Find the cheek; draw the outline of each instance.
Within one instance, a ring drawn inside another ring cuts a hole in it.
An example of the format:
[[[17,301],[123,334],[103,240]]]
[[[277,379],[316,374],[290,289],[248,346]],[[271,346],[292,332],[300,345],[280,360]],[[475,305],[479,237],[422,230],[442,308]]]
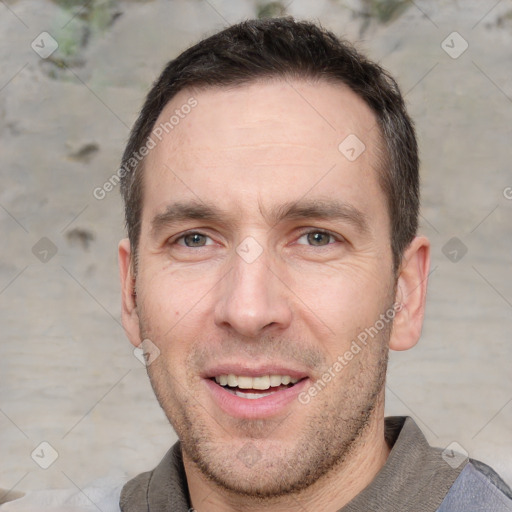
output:
[[[366,329],[374,325],[377,320],[389,307],[393,303],[392,287],[386,273],[374,270],[370,271],[365,267],[357,265],[338,267],[335,272],[307,273],[295,277],[292,288],[297,298],[296,302],[298,315],[298,322],[314,327],[315,334],[329,354],[330,358],[334,359],[343,352],[358,335]]]
[[[198,320],[198,317],[205,315],[205,310],[208,306],[208,293],[216,281],[203,273],[202,274],[187,272],[186,274],[169,268],[162,268],[158,270],[154,266],[142,272],[138,279],[137,300],[142,328],[146,336],[160,346],[161,350],[168,350],[176,346],[181,346],[188,339],[196,335],[196,331],[205,326],[204,319]]]
[[[184,276],[182,272],[176,271],[170,263],[162,264],[154,263],[145,266],[137,280],[138,288],[138,294],[146,310],[152,317],[156,316],[167,321],[172,321],[183,313],[190,310],[194,303],[198,301],[201,296],[202,288],[206,285],[202,275],[197,273]]]
[[[297,297],[307,305],[315,312],[322,312],[331,317],[349,320],[354,314],[358,315],[373,317],[375,313],[390,296],[391,280],[388,276],[389,272],[375,265],[371,266],[353,263],[328,267],[316,272],[298,272],[293,278],[292,290],[296,293]]]

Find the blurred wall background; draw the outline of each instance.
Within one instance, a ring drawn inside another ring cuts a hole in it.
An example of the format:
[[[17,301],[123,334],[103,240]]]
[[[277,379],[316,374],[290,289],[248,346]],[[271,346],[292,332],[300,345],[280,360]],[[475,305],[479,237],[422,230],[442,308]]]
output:
[[[0,0],[0,323],[0,488],[22,490],[82,486],[105,474],[134,475],[155,465],[175,438],[150,389],[143,364],[136,358],[120,324],[120,298],[116,257],[118,240],[124,236],[122,208],[118,187],[103,186],[116,171],[129,131],[149,87],[165,63],[201,37],[245,18],[288,14],[317,21],[350,40],[393,73],[399,81],[418,130],[422,160],[422,232],[433,241],[428,307],[423,336],[419,346],[408,352],[390,354],[386,413],[412,415],[433,445],[454,447],[490,464],[512,485],[512,158],[512,1],[284,0],[280,2],[253,0]]]

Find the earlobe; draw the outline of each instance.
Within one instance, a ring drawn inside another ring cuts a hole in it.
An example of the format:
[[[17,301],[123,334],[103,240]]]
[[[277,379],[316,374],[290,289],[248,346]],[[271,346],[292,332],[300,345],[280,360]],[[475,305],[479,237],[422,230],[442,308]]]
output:
[[[128,239],[124,239],[120,241],[118,248],[118,257],[120,274],[122,307],[122,322],[126,333],[131,342],[134,346],[138,346],[141,342],[140,338],[139,321],[137,306],[135,287],[135,279],[132,266],[132,256],[130,243]]]
[[[390,340],[390,349],[399,351],[411,348],[418,342],[420,336],[423,323],[425,307],[428,275],[430,264],[430,243],[426,237],[415,237],[404,253],[398,277],[395,302],[402,305],[396,314],[393,323],[393,328]]]

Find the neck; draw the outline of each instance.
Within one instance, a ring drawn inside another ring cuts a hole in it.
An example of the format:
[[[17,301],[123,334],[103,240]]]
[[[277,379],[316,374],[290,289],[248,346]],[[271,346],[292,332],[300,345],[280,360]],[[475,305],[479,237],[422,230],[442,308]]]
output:
[[[385,463],[390,451],[384,437],[384,419],[383,400],[381,400],[368,427],[355,442],[348,457],[338,466],[307,489],[293,495],[262,501],[257,498],[237,495],[220,488],[206,478],[194,464],[183,454],[184,462],[192,504],[195,511],[200,512],[255,512],[263,508],[270,512],[302,512],[306,510],[322,510],[326,512],[337,512],[369,485]]]

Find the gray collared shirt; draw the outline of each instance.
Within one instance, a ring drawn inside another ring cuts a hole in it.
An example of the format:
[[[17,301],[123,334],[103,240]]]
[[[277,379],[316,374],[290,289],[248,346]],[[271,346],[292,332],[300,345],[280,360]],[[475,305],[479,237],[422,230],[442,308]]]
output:
[[[492,469],[481,463],[453,453],[444,453],[441,449],[431,447],[411,417],[390,417],[385,420],[385,438],[392,449],[386,463],[371,483],[338,512],[462,512],[475,511],[512,512],[512,493],[509,488]],[[153,471],[144,473],[127,483],[121,493],[120,505],[122,512],[188,512],[191,508],[179,441],[169,451],[161,462]]]
[[[386,463],[371,483],[338,512],[512,512],[512,491],[492,469],[480,462],[449,451],[430,447],[420,430],[410,417],[386,417],[385,429],[386,439],[392,449]],[[154,470],[141,474],[128,482],[119,479],[101,480],[80,491],[45,491],[30,493],[24,497],[0,506],[0,512],[90,512],[94,511],[113,512],[190,512],[191,506],[179,442],[172,447]]]

